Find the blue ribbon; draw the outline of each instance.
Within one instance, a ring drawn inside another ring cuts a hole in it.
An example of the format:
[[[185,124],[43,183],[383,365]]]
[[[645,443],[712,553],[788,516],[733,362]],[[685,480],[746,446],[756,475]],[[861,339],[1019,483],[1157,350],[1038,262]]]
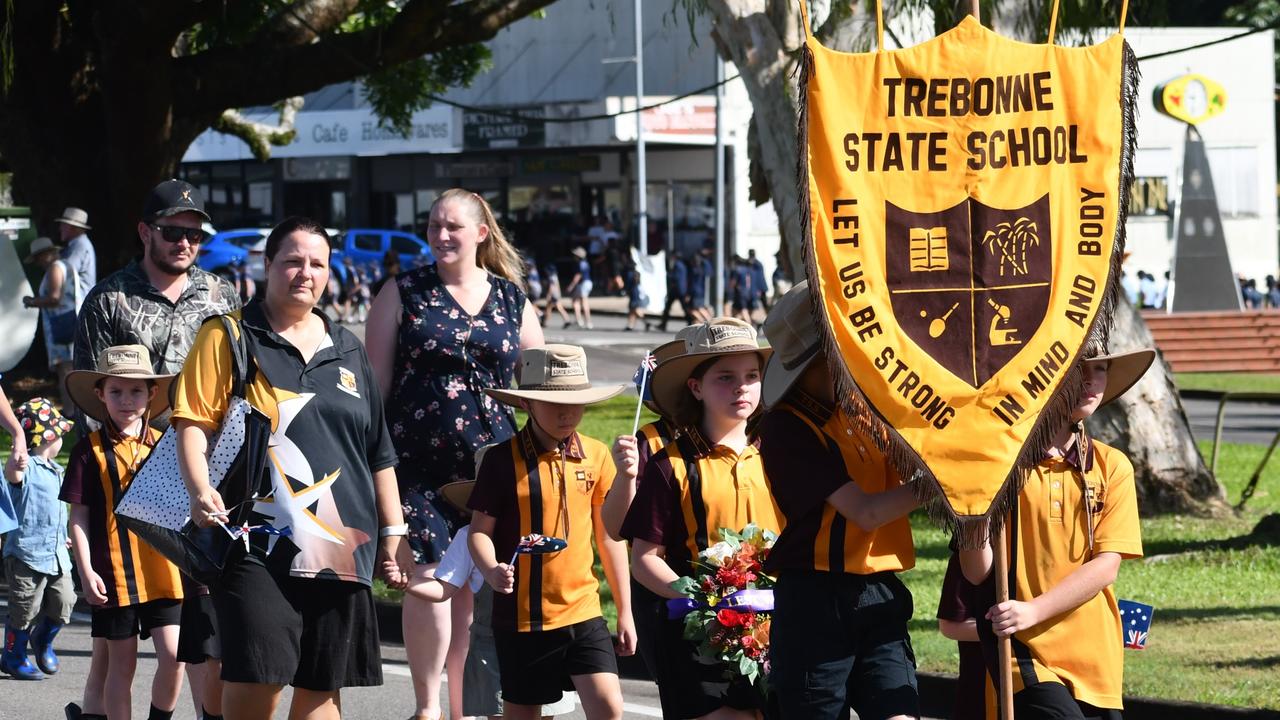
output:
[[[681,619],[697,609],[728,609],[738,612],[771,612],[774,608],[774,597],[772,589],[745,589],[734,593],[721,599],[713,606],[685,597],[666,600],[668,619]]]

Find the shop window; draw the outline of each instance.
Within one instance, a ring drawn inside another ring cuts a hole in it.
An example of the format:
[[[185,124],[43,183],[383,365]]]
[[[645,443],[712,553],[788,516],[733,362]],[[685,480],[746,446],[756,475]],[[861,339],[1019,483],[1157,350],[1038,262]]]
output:
[[[663,184],[650,183],[648,187],[649,237],[649,250],[651,254],[668,247],[683,255],[694,254],[715,241],[715,213],[714,182],[674,182]],[[725,218],[732,218],[732,209],[726,205]]]

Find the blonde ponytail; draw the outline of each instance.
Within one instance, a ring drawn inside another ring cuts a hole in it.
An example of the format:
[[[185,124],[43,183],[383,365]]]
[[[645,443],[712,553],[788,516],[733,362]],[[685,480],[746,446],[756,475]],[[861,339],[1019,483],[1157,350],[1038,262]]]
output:
[[[445,191],[436,199],[432,206],[433,211],[437,204],[446,201],[458,202],[468,208],[474,222],[487,226],[488,232],[487,239],[478,246],[476,256],[477,264],[488,272],[517,284],[523,284],[525,273],[525,262],[514,246],[506,237],[496,219],[489,204],[479,194],[460,188],[454,188]]]

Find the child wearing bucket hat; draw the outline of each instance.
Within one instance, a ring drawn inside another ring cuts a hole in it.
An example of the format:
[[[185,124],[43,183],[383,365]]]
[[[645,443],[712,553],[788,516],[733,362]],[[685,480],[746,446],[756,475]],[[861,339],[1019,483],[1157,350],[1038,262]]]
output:
[[[1014,707],[1018,718],[1059,717],[1119,718],[1122,705],[1123,648],[1121,620],[1113,587],[1122,560],[1143,556],[1133,467],[1122,451],[1089,438],[1082,423],[1100,407],[1120,396],[1141,379],[1155,358],[1154,350],[1142,349],[1130,352],[1096,355],[1080,360],[1083,389],[1068,423],[1058,432],[1044,460],[1029,473],[1010,517],[1010,600],[995,604],[994,582],[989,581],[993,561],[990,545],[957,553],[966,579],[977,586],[978,610],[977,626],[989,670],[995,679],[995,638],[1011,637],[1015,661],[1013,665]]]
[[[104,677],[88,677],[83,716],[130,717],[132,685],[137,653],[137,637],[152,637],[158,664],[152,691],[150,718],[167,718],[176,705],[183,666],[176,661],[182,594],[181,575],[174,565],[116,521],[114,506],[158,441],[161,433],[147,424],[150,418],[166,410],[174,375],[155,375],[148,349],[140,345],[118,345],[100,352],[95,370],[74,370],[66,379],[67,392],[85,414],[103,424],[100,429],[82,438],[72,451],[60,498],[71,505],[71,536],[82,588],[92,612],[91,630],[95,654],[104,653],[107,670]]]
[[[680,436],[648,460],[620,533],[631,542],[634,578],[663,600],[682,596],[670,587],[679,577],[692,574],[692,563],[697,554],[721,540],[721,529],[737,531],[752,523],[776,534],[784,523],[772,497],[757,445],[748,435],[747,423],[758,411],[763,370],[771,351],[758,345],[755,327],[738,319],[723,317],[695,326],[684,335],[684,352],[659,364],[653,375],[654,400],[663,415],[674,420],[680,429]],[[683,638],[684,621],[661,618],[656,622],[656,675],[664,718],[697,718],[717,711],[723,717],[753,718],[765,702],[745,679],[726,681],[719,666],[698,663],[695,644]]]
[[[59,671],[59,660],[52,647],[53,638],[70,618],[75,599],[70,560],[66,547],[67,511],[58,498],[64,470],[55,460],[63,445],[62,437],[73,427],[46,398],[35,398],[20,405],[15,414],[24,434],[29,456],[10,457],[4,468],[6,486],[0,492],[12,501],[17,527],[4,535],[3,556],[8,585],[8,612],[0,670],[18,680],[40,680]],[[28,640],[35,653],[35,666],[27,656]]]
[[[600,610],[598,581],[593,570],[593,541],[599,553],[618,611],[618,635],[623,655],[634,652],[635,635],[631,616],[625,545],[606,536],[600,510],[616,473],[606,445],[576,432],[586,406],[618,395],[626,386],[597,386],[590,383],[584,349],[568,344],[522,350],[518,390],[487,389],[489,396],[528,411],[528,422],[513,438],[488,448],[478,465],[475,484],[467,504],[473,512],[469,540],[472,558],[496,593],[491,614],[506,716],[536,718],[540,707],[561,699],[566,675],[577,690],[588,718],[621,718],[622,698],[612,640]],[[525,538],[534,533],[563,541],[563,548],[550,554],[515,554]],[[498,559],[518,557],[514,564]]]
[[[763,400],[769,409],[759,427],[764,469],[773,479],[772,490],[787,523],[764,566],[777,577],[771,632],[771,679],[783,717],[842,718],[852,706],[860,717],[891,718],[920,715],[907,623],[912,613],[911,594],[896,574],[914,567],[914,549],[907,515],[917,504],[911,488],[902,484],[861,417],[852,416],[837,404],[831,371],[822,352],[808,284],[802,281],[776,302],[766,321],[765,332],[774,350],[765,374]]]

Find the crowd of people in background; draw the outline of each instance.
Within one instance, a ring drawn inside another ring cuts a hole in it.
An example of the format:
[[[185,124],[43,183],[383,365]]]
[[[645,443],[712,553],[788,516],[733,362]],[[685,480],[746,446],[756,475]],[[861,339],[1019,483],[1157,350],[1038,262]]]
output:
[[[1122,272],[1121,282],[1123,291],[1131,304],[1141,309],[1168,309],[1170,274],[1167,270],[1160,279],[1143,270],[1132,271],[1126,268]],[[1237,273],[1236,278],[1241,306],[1244,310],[1263,310],[1280,309],[1280,282],[1275,275],[1265,275],[1261,289],[1257,280],[1242,273]]]

